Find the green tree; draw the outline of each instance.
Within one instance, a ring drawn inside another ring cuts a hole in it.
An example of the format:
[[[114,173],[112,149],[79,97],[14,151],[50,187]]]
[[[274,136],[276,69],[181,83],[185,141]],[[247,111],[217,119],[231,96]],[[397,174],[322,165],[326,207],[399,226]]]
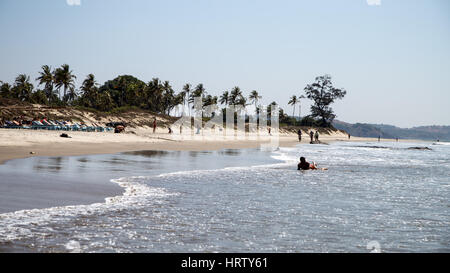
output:
[[[39,72],[40,76],[36,79],[39,83],[39,85],[44,85],[44,92],[46,96],[48,101],[54,101],[56,96],[54,91],[54,87],[55,79],[54,71],[52,71],[50,66],[46,65],[41,66],[42,70],[43,71]]]
[[[195,97],[199,97],[203,100],[207,93],[202,83],[201,83],[197,85],[191,94],[191,98],[190,96],[189,101],[191,103],[194,103],[194,99]]]
[[[80,88],[82,92],[81,96],[82,104],[84,104],[84,106],[95,108],[99,104],[98,89],[97,87],[98,85],[93,74],[89,74],[83,82]]]
[[[48,104],[48,99],[45,91],[41,90],[39,90],[31,94],[30,98],[30,102],[32,103],[43,104]]]
[[[189,113],[189,117],[190,115],[190,102],[189,102],[191,91],[191,84],[187,83],[183,86],[183,91],[186,95],[188,105]]]
[[[226,107],[229,103],[230,99],[230,95],[228,91],[224,91],[221,96],[219,102],[221,103],[219,104],[224,104]]]
[[[13,96],[12,92],[12,88],[10,84],[8,83],[4,83],[2,82],[0,86],[0,97],[7,98],[12,98]]]
[[[66,99],[70,98],[73,94],[69,96],[67,96],[67,90],[70,90],[72,94],[73,93],[75,88],[75,81],[76,77],[70,69],[69,65],[64,63],[61,67],[56,69],[54,75],[56,86],[61,97],[60,90],[62,87],[64,90],[64,94],[63,98]]]
[[[171,110],[173,109],[175,101],[175,93],[172,87],[169,82],[170,81],[165,81],[163,84],[163,102],[162,109],[163,107],[163,112],[166,112],[167,115],[169,115]]]
[[[33,90],[33,86],[30,82],[30,77],[24,74],[20,74],[15,80],[15,84],[13,88],[14,97],[17,98],[22,101],[29,101]]]
[[[114,107],[133,106],[141,107],[147,109],[149,109],[153,106],[148,104],[150,104],[148,99],[152,94],[149,92],[148,87],[144,82],[130,75],[123,75],[115,78],[104,83],[98,90],[99,94],[107,92],[109,95]]]
[[[255,107],[255,111],[256,111],[259,100],[262,98],[256,90],[253,90],[250,95],[249,98],[251,103],[254,103]]]
[[[333,112],[333,109],[329,106],[337,99],[342,99],[346,95],[346,91],[344,89],[340,89],[333,87],[330,75],[324,75],[316,78],[314,83],[306,86],[304,90],[307,98],[312,100],[313,104],[311,107],[311,117],[315,118],[319,118],[321,122],[321,126],[330,126],[332,122],[336,116]]]
[[[293,107],[293,117],[295,117],[295,108],[298,103],[298,100],[296,95],[294,95],[290,98],[290,102],[289,100],[288,105],[292,105]]]
[[[237,86],[233,88],[230,93],[230,104],[234,106],[235,106],[241,102],[241,100],[243,97],[242,92],[239,87],[238,88]]]

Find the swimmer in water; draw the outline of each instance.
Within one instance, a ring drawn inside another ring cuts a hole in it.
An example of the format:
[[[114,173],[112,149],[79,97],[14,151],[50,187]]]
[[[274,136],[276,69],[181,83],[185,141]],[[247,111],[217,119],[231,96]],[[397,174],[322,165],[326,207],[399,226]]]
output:
[[[300,157],[300,163],[298,165],[298,170],[329,170],[326,168],[318,168],[314,161],[311,165],[309,162],[308,163],[304,157]]]

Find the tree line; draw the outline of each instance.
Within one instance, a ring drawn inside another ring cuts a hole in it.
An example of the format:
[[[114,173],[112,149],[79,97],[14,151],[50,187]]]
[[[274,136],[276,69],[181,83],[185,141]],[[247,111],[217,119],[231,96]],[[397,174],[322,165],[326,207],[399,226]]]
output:
[[[0,97],[52,106],[70,106],[91,108],[98,111],[107,112],[117,108],[128,107],[135,107],[157,113],[169,115],[174,108],[180,105],[187,105],[190,112],[193,107],[194,97],[200,97],[203,107],[220,104],[225,106],[244,106],[253,105],[258,116],[262,106],[260,102],[262,97],[256,90],[252,90],[248,97],[244,95],[241,89],[237,86],[228,91],[224,91],[219,97],[208,94],[202,82],[194,86],[187,82],[179,92],[175,92],[169,81],[162,81],[157,77],[146,83],[130,75],[123,75],[107,81],[102,86],[97,82],[93,74],[87,75],[78,90],[75,85],[76,76],[67,64],[63,65],[53,70],[49,65],[43,65],[36,80],[38,88],[36,90],[29,76],[22,74],[18,75],[12,85],[0,81]],[[344,89],[333,88],[330,75],[325,75],[316,78],[315,82],[304,87],[305,95],[293,95],[287,103],[293,107],[293,114],[290,118],[280,107],[280,124],[291,125],[316,126],[330,126],[332,121],[336,117],[330,105],[337,99],[341,99],[347,94]],[[312,99],[311,114],[298,121],[295,117],[296,106],[305,98]],[[272,102],[267,109],[270,114],[270,107],[278,103]]]

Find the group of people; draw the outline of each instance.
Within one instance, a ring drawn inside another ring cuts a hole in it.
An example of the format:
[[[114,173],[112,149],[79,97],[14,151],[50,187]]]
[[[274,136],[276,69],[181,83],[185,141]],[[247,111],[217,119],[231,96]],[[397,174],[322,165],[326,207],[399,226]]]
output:
[[[315,142],[319,142],[319,133],[317,130],[315,133],[311,130],[309,133],[310,138],[311,142],[310,141],[311,145],[315,140]],[[300,128],[297,132],[298,136],[298,139],[300,143],[302,139],[302,132]]]

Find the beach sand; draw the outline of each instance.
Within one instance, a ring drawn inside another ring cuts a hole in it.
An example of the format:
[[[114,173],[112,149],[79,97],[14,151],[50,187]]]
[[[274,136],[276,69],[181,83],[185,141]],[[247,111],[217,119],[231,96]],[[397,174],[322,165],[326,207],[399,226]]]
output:
[[[151,150],[156,150],[181,151],[185,150],[192,151],[249,148],[256,148],[265,143],[269,143],[268,136],[263,138],[254,140],[214,139],[203,138],[196,136],[198,139],[188,139],[188,136],[183,136],[184,140],[178,139],[171,139],[174,137],[168,134],[166,130],[159,130],[154,134],[149,130],[134,130],[131,132],[119,134],[101,132],[66,132],[72,138],[64,138],[60,137],[61,131],[31,130],[5,129],[0,129],[0,165],[8,160],[22,158],[40,156],[63,156],[97,154],[108,154],[128,151]],[[298,144],[298,139],[296,134],[280,134],[280,146],[290,146]],[[328,135],[321,135],[320,139],[325,142],[340,141],[344,141],[348,140],[347,136],[341,132]],[[370,139],[360,138],[352,138],[353,141],[367,141]],[[309,138],[303,137],[302,143],[309,143]]]

